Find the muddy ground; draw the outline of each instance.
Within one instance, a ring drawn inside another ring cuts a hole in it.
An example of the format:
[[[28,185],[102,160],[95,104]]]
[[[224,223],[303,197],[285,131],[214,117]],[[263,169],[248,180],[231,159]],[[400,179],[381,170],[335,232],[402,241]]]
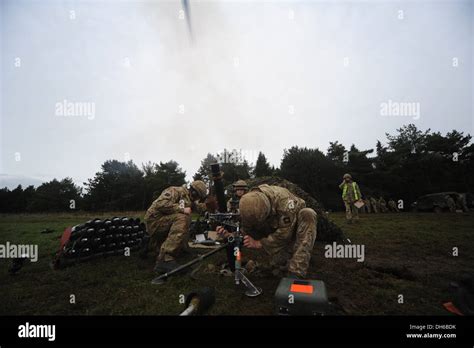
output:
[[[243,295],[243,289],[234,285],[231,278],[223,277],[207,270],[225,259],[224,255],[217,255],[205,261],[196,275],[198,279],[192,279],[189,275],[177,276],[160,286],[151,285],[153,258],[142,260],[133,254],[129,257],[118,256],[95,260],[56,271],[50,270],[49,263],[59,244],[59,237],[65,227],[81,223],[93,217],[111,217],[117,213],[96,214],[71,214],[19,215],[0,215],[0,242],[39,244],[39,262],[27,264],[16,276],[10,276],[7,271],[9,260],[0,260],[0,282],[2,290],[2,300],[0,304],[0,314],[23,315],[87,315],[178,314],[182,308],[178,297],[193,289],[204,286],[215,286],[217,300],[209,315],[265,315],[273,313],[273,295],[279,279],[266,273],[250,275],[254,283],[263,288],[264,294],[257,298],[248,298]],[[332,304],[331,315],[450,315],[442,306],[443,302],[450,299],[449,282],[457,279],[464,273],[474,270],[474,214],[417,214],[409,213],[393,214],[363,215],[359,223],[346,226],[343,213],[334,213],[329,217],[343,229],[351,243],[365,245],[365,262],[358,262],[354,259],[331,259],[325,257],[325,243],[319,242],[315,246],[309,274],[311,278],[325,281]],[[260,256],[254,252],[245,252],[244,257],[259,260]],[[142,217],[142,212],[119,213],[124,216]],[[49,234],[39,233],[47,227],[55,231]],[[458,248],[459,256],[453,256],[453,248]],[[75,304],[70,303],[71,295],[75,295]],[[399,295],[403,295],[403,303],[399,303]]]

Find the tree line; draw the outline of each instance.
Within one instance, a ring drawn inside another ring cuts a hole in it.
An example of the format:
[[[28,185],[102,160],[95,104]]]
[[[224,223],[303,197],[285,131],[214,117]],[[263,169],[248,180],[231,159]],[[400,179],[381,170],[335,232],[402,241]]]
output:
[[[254,165],[244,159],[224,162],[221,166],[224,173],[224,181],[226,186],[239,179],[270,176],[277,176],[295,183],[323,204],[327,209],[336,210],[343,209],[338,186],[344,173],[350,173],[359,184],[363,195],[403,200],[407,206],[419,196],[424,194],[444,191],[473,192],[474,178],[470,174],[474,172],[474,146],[471,142],[471,136],[454,130],[443,135],[439,132],[421,131],[412,124],[401,127],[394,135],[387,133],[385,146],[378,140],[374,149],[359,149],[354,144],[347,148],[337,141],[331,142],[325,153],[318,149],[295,146],[285,150],[279,167],[271,166],[261,151]],[[75,185],[71,178],[46,182],[37,187],[29,186],[24,188],[20,185],[11,191],[7,188],[0,189],[0,212],[47,212],[68,211],[72,209],[96,211],[129,210],[145,210],[167,186],[177,186],[185,184],[186,174],[175,161],[155,163],[148,162],[139,167],[132,161],[124,162],[109,160],[102,164],[101,169],[81,187]],[[200,167],[192,178],[210,182],[210,164],[219,161],[219,155],[208,154],[201,162]]]

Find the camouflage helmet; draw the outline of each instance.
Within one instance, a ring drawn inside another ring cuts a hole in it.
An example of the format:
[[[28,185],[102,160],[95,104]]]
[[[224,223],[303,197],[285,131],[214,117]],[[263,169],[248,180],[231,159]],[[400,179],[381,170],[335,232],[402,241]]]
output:
[[[257,191],[252,191],[242,196],[239,202],[239,210],[241,215],[242,227],[253,227],[260,226],[266,219],[269,215],[271,210],[271,205],[269,200],[265,194],[261,192]]]
[[[343,179],[350,178],[348,179],[352,179],[352,176],[348,173],[347,173],[343,175]]]
[[[248,186],[246,182],[243,180],[239,180],[235,182],[234,181],[233,186],[232,184],[234,190],[242,189],[244,190],[248,190]]]
[[[207,195],[207,188],[206,184],[202,181],[200,180],[195,180],[197,181],[193,181],[190,186],[197,192],[200,198],[201,199],[205,199]]]

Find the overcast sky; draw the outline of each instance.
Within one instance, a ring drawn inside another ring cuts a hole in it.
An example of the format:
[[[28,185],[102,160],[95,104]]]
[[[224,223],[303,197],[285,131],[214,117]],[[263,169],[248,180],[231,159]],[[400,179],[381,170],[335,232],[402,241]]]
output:
[[[33,183],[69,176],[78,184],[93,176],[106,159],[131,159],[136,163],[176,160],[186,172],[189,180],[206,154],[234,148],[241,149],[251,157],[262,150],[273,165],[279,165],[284,149],[295,145],[327,149],[330,141],[338,140],[348,147],[353,143],[361,149],[373,148],[377,139],[385,141],[385,132],[394,133],[400,126],[410,123],[444,133],[453,129],[473,134],[473,1],[343,1],[302,2],[264,1],[190,1],[192,40],[179,1],[1,1],[1,131],[0,186]],[[381,114],[381,105],[390,101],[395,105],[409,102],[415,108],[405,116]],[[69,113],[60,108],[68,103],[77,107]]]

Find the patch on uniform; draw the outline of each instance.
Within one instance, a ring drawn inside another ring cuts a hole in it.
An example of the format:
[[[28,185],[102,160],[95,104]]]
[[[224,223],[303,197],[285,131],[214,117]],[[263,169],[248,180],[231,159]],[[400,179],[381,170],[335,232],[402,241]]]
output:
[[[288,203],[287,205],[289,210],[291,211],[295,209],[295,204],[294,200],[290,199],[289,198]]]
[[[171,197],[171,193],[169,191],[167,192],[166,193],[165,191],[164,196],[168,198]]]

